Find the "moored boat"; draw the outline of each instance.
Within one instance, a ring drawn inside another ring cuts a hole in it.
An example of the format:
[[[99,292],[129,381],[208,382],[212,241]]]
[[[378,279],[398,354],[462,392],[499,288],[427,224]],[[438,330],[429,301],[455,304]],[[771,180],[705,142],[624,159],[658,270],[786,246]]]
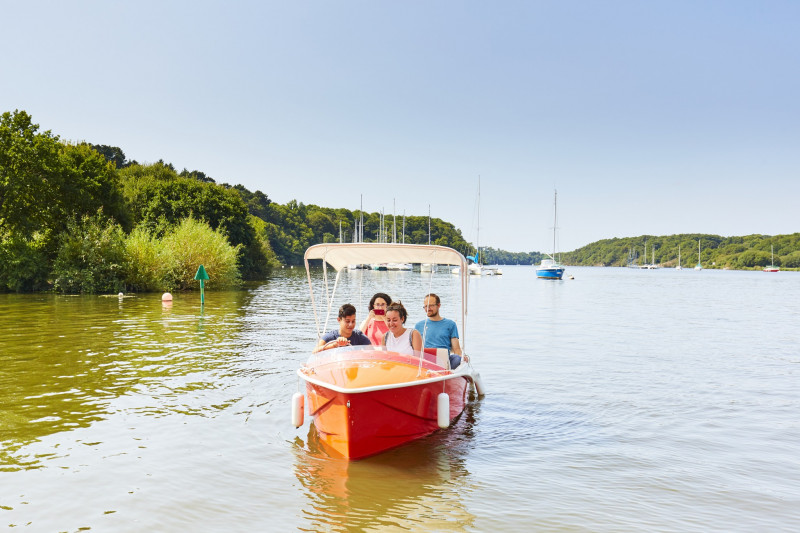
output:
[[[764,273],[765,272],[779,272],[780,268],[774,264],[774,248],[772,244],[771,246],[771,264],[763,268]]]
[[[701,261],[701,246],[699,238],[698,241],[698,262],[694,269],[695,270],[699,271],[703,269]]]
[[[554,260],[552,259],[542,259],[540,266],[536,269],[536,274],[538,278],[560,280],[562,279],[565,268]]]
[[[306,402],[321,442],[331,455],[351,459],[367,457],[425,436],[450,424],[463,410],[468,398],[468,391],[470,383],[480,396],[483,392],[479,374],[473,368],[466,351],[466,294],[468,283],[466,259],[453,249],[439,246],[357,243],[353,244],[321,244],[310,247],[304,255],[318,335],[322,333],[316,310],[309,266],[309,260],[322,260],[325,273],[328,264],[337,271],[334,287],[330,294],[334,295],[341,271],[349,263],[380,263],[387,262],[456,265],[460,267],[461,305],[461,342],[463,356],[458,368],[450,369],[447,349],[429,350],[408,355],[373,346],[346,346],[316,353],[296,372],[305,384],[305,396],[298,392],[293,399],[293,421],[296,427],[303,424],[303,406]]]
[[[553,251],[552,255],[548,254],[548,258],[543,259],[536,271],[537,278],[556,280],[561,280],[565,269],[565,267],[558,262],[556,258],[556,244],[557,222],[557,190],[554,193],[554,216],[553,239]]]

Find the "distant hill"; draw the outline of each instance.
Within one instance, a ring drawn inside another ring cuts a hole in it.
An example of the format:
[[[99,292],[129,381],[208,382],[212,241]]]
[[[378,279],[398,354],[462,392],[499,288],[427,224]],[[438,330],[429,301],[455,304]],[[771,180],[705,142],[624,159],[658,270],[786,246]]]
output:
[[[680,246],[681,264],[686,267],[694,267],[698,262],[698,239],[700,243],[700,261],[704,268],[755,269],[760,269],[772,263],[770,246],[774,247],[774,264],[784,269],[800,269],[800,232],[787,235],[755,235],[729,237],[707,234],[686,234],[663,236],[644,235],[636,237],[616,238],[601,240],[572,251],[561,254],[560,259],[565,264],[583,266],[626,266],[630,261],[649,264],[654,262],[664,267],[677,267]],[[645,242],[647,257],[642,257],[645,249]]]

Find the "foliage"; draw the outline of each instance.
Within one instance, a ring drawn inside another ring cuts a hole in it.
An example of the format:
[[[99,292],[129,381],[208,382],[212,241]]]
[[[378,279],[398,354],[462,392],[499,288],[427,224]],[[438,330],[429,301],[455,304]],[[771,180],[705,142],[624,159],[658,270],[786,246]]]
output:
[[[121,148],[105,145],[96,145],[90,144],[91,148],[100,154],[109,162],[113,164],[116,169],[124,168],[125,166],[129,166],[131,163],[127,161],[124,153]]]
[[[242,245],[243,251],[240,258],[241,273],[245,279],[264,279],[270,263],[265,253],[264,243],[256,237],[256,231],[251,222],[247,207],[237,190],[195,177],[180,177],[170,165],[160,162],[150,165],[132,165],[119,171],[124,196],[128,204],[135,224],[143,225],[160,236],[181,220],[189,216],[207,222],[212,229],[220,229],[226,234],[233,245]]]
[[[528,265],[539,264],[545,255],[540,252],[510,252],[502,250],[497,250],[491,247],[483,248],[482,246],[480,259],[482,264],[515,265]]]
[[[326,208],[310,204],[306,205],[293,200],[284,205],[272,202],[261,192],[251,193],[241,186],[236,186],[252,213],[266,221],[266,231],[271,247],[280,262],[287,264],[300,264],[306,248],[313,244],[324,242],[338,242],[341,234],[342,242],[353,242],[361,212],[340,208]],[[382,231],[380,213],[364,213],[363,242],[377,242],[380,234],[388,235],[388,242],[392,242],[392,235],[396,233],[396,242],[402,242],[420,244],[428,242],[428,216],[409,216],[405,218],[405,240],[403,236],[402,216],[393,221],[391,216],[385,217]],[[452,247],[464,253],[474,253],[474,248],[464,240],[460,232],[451,224],[435,218],[431,220],[431,243]]]
[[[37,232],[28,237],[11,234],[6,234],[0,237],[0,290],[8,290],[17,292],[43,290],[50,288],[47,280],[49,273],[49,249],[53,240],[47,233]]]
[[[100,213],[92,217],[84,216],[80,222],[70,221],[61,236],[57,257],[53,265],[54,288],[64,293],[90,293],[117,292],[124,287],[125,271],[125,257],[124,234],[120,226],[110,221]]]
[[[69,221],[75,222],[86,216],[93,216],[101,209],[104,217],[126,224],[127,214],[119,190],[113,166],[87,145],[62,144],[50,131],[38,132],[39,128],[25,111],[4,112],[0,118],[0,230],[23,240],[29,239],[36,233],[44,235],[57,235]]]
[[[268,224],[263,220],[250,214],[249,221],[255,231],[257,240],[260,247],[260,255],[264,257],[265,261],[264,266],[265,270],[280,266],[280,262],[272,248],[269,241],[269,237],[267,227]]]
[[[793,266],[800,258],[797,253],[800,249],[800,232],[795,234],[771,236],[759,235],[724,237],[718,235],[696,234],[687,234],[664,236],[645,236],[601,240],[562,255],[562,262],[573,265],[602,266],[626,266],[629,262],[638,263],[655,263],[667,267],[677,266],[679,249],[683,266],[693,266],[700,262],[705,268],[760,269],[771,263],[772,252],[770,247],[774,247],[774,264],[789,268],[796,268],[800,266]],[[647,257],[642,257],[647,242]],[[700,241],[700,254],[698,258],[698,241]]]
[[[17,111],[13,113],[5,112],[0,117],[0,230],[23,240],[30,238],[36,231],[54,226],[59,214],[54,208],[58,203],[59,161],[60,144],[57,136],[52,135],[50,131],[38,133],[39,126],[32,123],[31,117],[23,111]]]
[[[139,225],[125,237],[125,255],[127,267],[126,285],[128,289],[139,292],[152,291],[159,291],[165,289],[164,279],[167,273],[166,262],[166,253],[162,241],[144,226]]]
[[[241,244],[232,246],[223,231],[219,228],[213,230],[206,222],[188,217],[169,230],[162,239],[164,267],[163,279],[165,290],[183,290],[195,287],[199,283],[193,279],[198,267],[201,263],[211,278],[205,283],[207,287],[220,289],[238,287],[241,281],[238,265],[238,256],[242,248]]]

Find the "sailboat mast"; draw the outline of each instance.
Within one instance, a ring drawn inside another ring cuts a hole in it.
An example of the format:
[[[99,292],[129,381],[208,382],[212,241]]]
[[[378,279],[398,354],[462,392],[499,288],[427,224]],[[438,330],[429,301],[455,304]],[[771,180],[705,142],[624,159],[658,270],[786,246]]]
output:
[[[430,203],[429,206],[429,221],[428,241],[428,245],[432,244],[431,243],[431,224],[430,207]]]
[[[553,230],[554,228],[553,237],[553,260],[556,261],[556,242],[557,220],[557,190],[554,190],[554,225]]]
[[[478,183],[477,206],[477,221],[476,244],[476,254],[475,256],[477,260],[476,262],[480,265],[480,253],[479,242],[480,220],[480,174],[479,176]]]

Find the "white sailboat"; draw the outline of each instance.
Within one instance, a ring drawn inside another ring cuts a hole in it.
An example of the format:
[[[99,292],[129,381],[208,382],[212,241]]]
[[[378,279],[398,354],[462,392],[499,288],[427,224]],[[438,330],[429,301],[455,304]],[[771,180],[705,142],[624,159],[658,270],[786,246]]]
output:
[[[420,272],[433,272],[435,269],[435,265],[431,263],[422,263],[420,266]],[[428,228],[428,245],[431,246],[431,224],[430,205],[429,205]]]
[[[702,270],[701,257],[701,242],[699,238],[698,241],[698,262],[696,266],[695,265],[694,270]]]
[[[771,246],[771,263],[770,265],[763,268],[764,273],[765,272],[779,272],[780,268],[774,265],[774,249],[772,245]]]
[[[680,243],[679,245],[679,251],[678,258],[679,262],[677,266],[675,267],[677,271],[678,270],[682,270],[681,261],[681,252]]]
[[[473,261],[467,266],[469,275],[481,276],[483,272],[480,262],[479,232],[480,228],[480,175],[478,181],[477,206],[477,224],[476,247],[476,252],[474,256],[466,256],[467,259]],[[459,266],[451,270],[453,274],[459,274],[460,272]]]
[[[541,260],[540,266],[537,268],[536,273],[537,277],[542,279],[561,280],[565,269],[563,265],[559,264],[556,258],[556,243],[557,221],[557,189],[554,193],[554,216],[553,239],[553,251],[552,256],[548,254],[549,258]]]

